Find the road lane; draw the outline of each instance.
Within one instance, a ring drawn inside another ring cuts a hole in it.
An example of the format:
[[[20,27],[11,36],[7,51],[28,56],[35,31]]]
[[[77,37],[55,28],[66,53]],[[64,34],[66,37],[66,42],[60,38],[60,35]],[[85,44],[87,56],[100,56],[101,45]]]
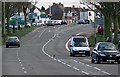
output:
[[[77,33],[84,32],[93,32],[93,28],[89,25],[78,25],[74,26],[61,25],[53,27],[51,27],[53,26],[41,28],[34,31],[27,35],[21,39],[21,47],[19,48],[11,48],[5,49],[7,48],[3,47],[3,52],[4,57],[3,62],[4,63],[3,68],[3,73],[7,75],[9,74],[12,75],[14,74],[19,75],[58,75],[107,75],[109,72],[113,74],[116,74],[117,70],[115,71],[116,67],[117,69],[117,64],[112,66],[108,65],[106,65],[103,69],[101,65],[91,64],[90,59],[90,57],[70,57],[68,52],[65,47],[66,43],[71,36]],[[112,70],[108,71],[109,69],[107,68],[112,68],[113,66],[114,71]],[[15,63],[11,61],[14,60],[15,62]],[[102,70],[104,72],[99,72]],[[8,62],[10,61],[11,63]]]

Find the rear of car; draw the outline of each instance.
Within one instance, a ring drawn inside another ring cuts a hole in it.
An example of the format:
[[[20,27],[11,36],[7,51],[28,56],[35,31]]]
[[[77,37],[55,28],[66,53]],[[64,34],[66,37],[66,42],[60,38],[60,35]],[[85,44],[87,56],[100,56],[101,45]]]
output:
[[[90,50],[88,41],[87,37],[79,35],[74,35],[76,36],[72,36],[70,42],[70,56],[74,56],[78,54],[81,55],[85,54],[83,55],[87,56],[90,56]]]
[[[85,24],[86,23],[85,20],[81,19],[79,20],[78,20],[77,24]]]
[[[46,25],[49,26],[54,26],[54,22],[51,20],[47,22]]]
[[[20,39],[19,41],[18,37],[8,37],[6,41],[6,48],[8,48],[10,46],[16,46],[20,47]]]

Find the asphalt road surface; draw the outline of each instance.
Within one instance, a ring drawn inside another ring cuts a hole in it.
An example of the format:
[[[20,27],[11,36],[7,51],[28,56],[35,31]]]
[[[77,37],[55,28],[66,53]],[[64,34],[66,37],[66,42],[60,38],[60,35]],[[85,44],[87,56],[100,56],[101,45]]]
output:
[[[5,48],[5,46],[3,46],[2,55],[2,62],[3,60],[2,67],[2,74],[5,75],[118,75],[118,65],[117,63],[113,64],[110,63],[94,64],[91,63],[91,57],[86,57],[82,56],[72,57],[69,56],[69,52],[66,48],[66,44],[69,39],[71,36],[72,35],[80,33],[85,33],[89,35],[95,31],[93,31],[94,29],[90,26],[92,25],[59,25],[57,26],[43,27],[39,29],[35,30],[24,37],[20,39],[21,43],[21,47],[20,48],[14,47],[9,48]]]

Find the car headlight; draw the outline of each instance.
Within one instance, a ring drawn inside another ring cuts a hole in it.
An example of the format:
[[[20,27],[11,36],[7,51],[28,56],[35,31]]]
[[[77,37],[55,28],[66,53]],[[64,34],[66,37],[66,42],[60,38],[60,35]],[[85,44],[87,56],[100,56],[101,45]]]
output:
[[[118,56],[120,56],[120,54],[115,55]]]
[[[101,53],[100,56],[106,56],[106,55]]]

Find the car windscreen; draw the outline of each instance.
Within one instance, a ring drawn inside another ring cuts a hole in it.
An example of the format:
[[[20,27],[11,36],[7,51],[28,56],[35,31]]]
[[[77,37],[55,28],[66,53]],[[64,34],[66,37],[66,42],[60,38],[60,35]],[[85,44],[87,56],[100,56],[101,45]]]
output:
[[[73,39],[74,43],[74,46],[77,47],[87,47],[88,46],[86,42],[86,39],[84,38],[75,38]]]
[[[102,43],[98,46],[98,50],[116,50],[116,48],[114,44],[108,43]]]
[[[8,42],[12,42],[17,40],[17,38],[8,38],[7,42],[8,40]]]

